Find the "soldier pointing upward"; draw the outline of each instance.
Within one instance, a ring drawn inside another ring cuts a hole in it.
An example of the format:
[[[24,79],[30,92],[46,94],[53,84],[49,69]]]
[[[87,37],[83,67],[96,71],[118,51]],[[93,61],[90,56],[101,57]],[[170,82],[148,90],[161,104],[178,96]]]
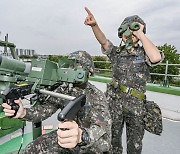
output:
[[[106,94],[108,99],[109,107],[113,122],[112,127],[112,153],[117,154],[122,153],[122,148],[121,139],[124,123],[126,124],[127,146],[127,154],[137,154],[141,153],[142,149],[142,141],[144,134],[144,129],[145,127],[143,119],[145,114],[144,102],[145,98],[146,86],[146,82],[150,76],[149,71],[149,67],[162,61],[163,55],[151,41],[147,37],[145,34],[146,32],[146,25],[140,17],[136,15],[125,18],[118,29],[118,34],[119,38],[123,38],[121,42],[119,46],[114,46],[112,42],[108,40],[98,25],[98,24],[90,10],[86,6],[85,8],[87,15],[84,24],[90,26],[96,38],[100,44],[102,48],[102,52],[107,55],[110,60],[112,64],[113,81],[107,85],[107,89]],[[142,46],[137,43],[141,40]],[[125,43],[122,46],[122,41]]]

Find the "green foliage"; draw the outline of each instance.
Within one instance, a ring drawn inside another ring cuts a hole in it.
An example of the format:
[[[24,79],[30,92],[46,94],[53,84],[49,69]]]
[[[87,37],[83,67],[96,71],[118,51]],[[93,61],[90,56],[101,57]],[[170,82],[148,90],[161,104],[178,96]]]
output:
[[[162,46],[158,46],[158,49],[164,53],[165,57],[162,63],[166,63],[167,59],[169,64],[180,64],[180,54],[178,54],[176,48],[174,46],[168,45],[167,43]],[[156,73],[165,74],[165,66],[163,65],[157,65],[159,66],[152,67],[150,70],[151,73]],[[179,66],[168,66],[168,74],[177,75],[179,74]],[[152,82],[156,81],[160,81],[164,80],[164,76],[159,76],[153,75],[151,76]],[[168,77],[169,83],[172,83],[173,81],[173,77]]]
[[[37,55],[33,55],[32,57],[33,59],[37,59],[39,57]]]
[[[178,80],[173,80],[171,84],[174,86],[180,87],[180,79]]]
[[[95,72],[96,75],[106,77],[112,78],[112,72],[111,71],[101,70],[98,71],[97,69]]]
[[[31,58],[31,56],[29,55],[20,55],[19,58],[23,59],[27,58]]]
[[[100,56],[95,56],[93,59],[93,61],[105,61],[103,63],[101,62],[94,62],[94,64],[95,68],[104,69],[111,69],[111,64],[110,63],[106,63],[107,59],[106,57]]]
[[[67,58],[67,56],[61,56],[63,55],[57,56],[55,56],[49,55],[47,59],[51,61],[57,62],[58,63],[60,58],[65,57]]]
[[[101,69],[107,69],[111,70],[111,64],[107,62],[107,58],[102,56],[96,56],[93,58],[95,69],[96,67],[95,72],[96,73],[94,74],[99,75],[107,77],[112,77],[112,72],[105,70],[98,70]]]
[[[31,56],[29,55],[20,55],[19,58],[22,59],[37,59],[39,57],[36,55]]]

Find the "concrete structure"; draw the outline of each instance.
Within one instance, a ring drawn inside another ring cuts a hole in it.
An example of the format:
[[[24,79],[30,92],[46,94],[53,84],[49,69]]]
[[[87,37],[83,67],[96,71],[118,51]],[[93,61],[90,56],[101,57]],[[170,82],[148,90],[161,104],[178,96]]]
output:
[[[26,55],[31,56],[35,55],[35,50],[33,49],[20,49],[16,48],[16,53],[18,56],[22,55]]]

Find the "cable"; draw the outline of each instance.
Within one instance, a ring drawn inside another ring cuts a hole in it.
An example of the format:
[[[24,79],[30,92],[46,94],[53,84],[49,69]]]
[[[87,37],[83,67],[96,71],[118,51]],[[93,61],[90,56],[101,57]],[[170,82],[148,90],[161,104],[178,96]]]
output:
[[[24,140],[24,126],[20,129],[22,129],[22,133],[21,144],[20,146],[17,154],[19,154],[19,153],[21,150]],[[15,127],[9,127],[11,128],[1,129],[2,130],[6,130],[14,128],[17,128]]]
[[[24,126],[20,129],[22,129],[22,133],[21,144],[19,148],[18,153],[19,154],[19,153],[21,150],[23,144],[24,138]]]

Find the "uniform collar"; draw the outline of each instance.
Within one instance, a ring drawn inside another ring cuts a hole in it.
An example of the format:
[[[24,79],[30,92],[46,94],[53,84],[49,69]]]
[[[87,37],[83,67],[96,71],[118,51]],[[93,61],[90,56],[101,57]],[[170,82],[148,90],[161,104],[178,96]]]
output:
[[[139,54],[140,49],[140,45],[138,43],[136,47],[135,46],[133,51],[129,53],[127,49],[124,48],[123,52],[124,50],[124,54],[129,55],[133,55],[138,56]]]

